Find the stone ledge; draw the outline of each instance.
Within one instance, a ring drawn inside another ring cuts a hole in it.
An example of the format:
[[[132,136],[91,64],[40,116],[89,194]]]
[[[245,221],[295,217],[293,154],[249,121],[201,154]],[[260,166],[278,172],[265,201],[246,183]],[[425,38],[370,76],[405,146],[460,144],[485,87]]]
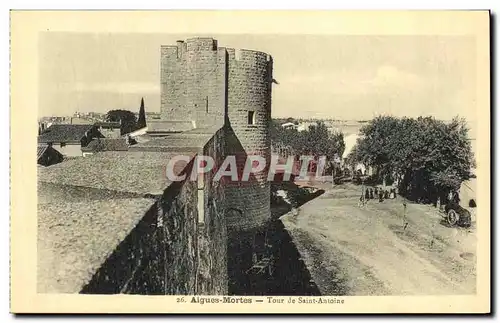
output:
[[[38,204],[38,241],[37,248],[38,260],[37,291],[41,293],[77,293],[81,291],[82,287],[90,281],[94,273],[115,249],[118,245],[133,229],[155,202],[151,199],[139,198],[125,198],[106,200],[96,200],[88,201],[83,196],[81,202],[68,202],[60,201],[56,203]]]

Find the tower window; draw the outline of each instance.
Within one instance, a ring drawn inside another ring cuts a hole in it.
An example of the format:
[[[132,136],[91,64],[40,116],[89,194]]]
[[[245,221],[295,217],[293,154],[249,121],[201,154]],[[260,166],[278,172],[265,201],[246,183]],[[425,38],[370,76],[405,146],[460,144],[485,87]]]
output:
[[[255,111],[248,111],[248,124],[250,125],[254,125],[255,123]]]

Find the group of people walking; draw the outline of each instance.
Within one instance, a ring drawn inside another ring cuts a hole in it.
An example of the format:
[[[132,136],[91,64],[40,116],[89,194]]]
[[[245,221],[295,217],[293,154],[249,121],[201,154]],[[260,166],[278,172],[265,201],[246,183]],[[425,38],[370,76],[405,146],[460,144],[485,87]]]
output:
[[[379,202],[383,202],[384,199],[394,199],[396,196],[396,190],[393,188],[389,190],[384,190],[381,188],[376,187],[374,188],[367,188],[364,196],[365,200],[375,199],[378,198]]]

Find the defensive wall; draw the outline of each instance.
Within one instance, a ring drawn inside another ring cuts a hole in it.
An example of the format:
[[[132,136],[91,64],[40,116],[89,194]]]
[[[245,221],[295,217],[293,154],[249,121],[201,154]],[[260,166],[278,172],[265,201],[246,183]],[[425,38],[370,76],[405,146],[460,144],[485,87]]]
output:
[[[103,152],[87,157],[71,160],[49,167],[38,167],[38,293],[81,293],[104,294],[128,293],[135,294],[227,294],[226,226],[224,216],[224,187],[211,181],[209,173],[195,181],[169,182],[164,173],[170,157],[180,154],[174,146],[163,152],[160,143],[156,147],[151,144],[144,149],[139,146],[128,152]],[[180,152],[193,158],[201,153],[220,160],[224,154],[224,128],[185,136],[184,141],[190,149]],[[177,163],[176,173],[190,172],[193,166],[193,159],[188,163]]]

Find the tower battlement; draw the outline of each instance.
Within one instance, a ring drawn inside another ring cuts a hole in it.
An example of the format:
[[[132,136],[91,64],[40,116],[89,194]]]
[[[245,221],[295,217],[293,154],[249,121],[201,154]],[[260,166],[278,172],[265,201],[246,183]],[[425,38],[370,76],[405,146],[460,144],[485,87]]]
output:
[[[253,50],[244,49],[226,48],[228,55],[228,59],[231,60],[251,62],[268,62],[272,61],[272,56],[264,52]]]
[[[202,51],[217,50],[218,46],[218,42],[215,39],[207,37],[197,37],[193,38],[190,38],[186,40],[187,51]]]

